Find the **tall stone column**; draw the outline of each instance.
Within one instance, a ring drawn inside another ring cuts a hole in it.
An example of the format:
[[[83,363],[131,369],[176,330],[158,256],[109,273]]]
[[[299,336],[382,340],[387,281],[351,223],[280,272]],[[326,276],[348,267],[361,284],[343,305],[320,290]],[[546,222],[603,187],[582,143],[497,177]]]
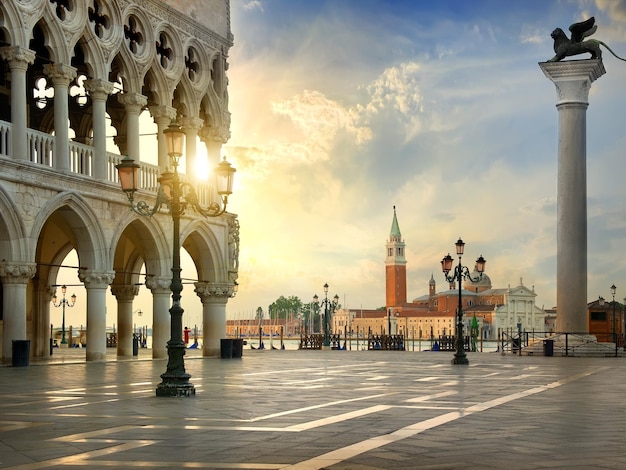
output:
[[[147,97],[138,93],[125,93],[118,95],[118,101],[125,106],[126,116],[126,154],[138,162],[140,159],[139,128],[139,116],[143,108],[147,103]]]
[[[34,51],[16,46],[6,47],[0,49],[0,54],[3,59],[8,61],[11,72],[11,119],[12,123],[11,138],[12,152],[13,158],[27,160],[29,159],[27,140],[27,102],[31,97],[27,97],[26,82],[26,73],[29,65],[34,63],[35,55]]]
[[[203,307],[203,333],[202,356],[218,356],[220,353],[220,339],[225,337],[226,333],[226,305],[229,297],[233,295],[233,283],[205,282],[195,282],[195,292],[200,297]]]
[[[33,329],[32,336],[34,340],[34,346],[30,345],[35,357],[45,357],[50,356],[51,323],[50,318],[51,301],[57,289],[40,280],[34,282],[36,295],[35,300],[34,314],[37,316],[33,318]]]
[[[108,180],[107,169],[106,140],[106,102],[109,96],[113,91],[114,87],[113,83],[100,79],[91,79],[84,82],[85,89],[89,92],[92,102],[94,160],[92,164],[92,176],[98,180]]]
[[[197,156],[197,142],[198,132],[203,124],[203,120],[198,118],[191,117],[187,117],[182,119],[181,123],[185,134],[185,149],[186,159],[185,163],[186,167],[186,174],[188,179],[196,181],[198,179],[196,166]]]
[[[555,84],[557,93],[557,106],[559,118],[558,145],[557,222],[557,308],[556,327],[558,332],[588,333],[587,308],[587,198],[586,173],[586,112],[588,105],[588,97],[592,82],[605,73],[602,61],[589,59],[559,62],[545,62],[539,64],[545,75]]]
[[[166,278],[148,277],[146,281],[146,287],[151,290],[153,298],[153,314],[152,337],[152,358],[168,358],[167,347],[167,343],[169,339],[170,326],[169,299],[171,292],[170,287],[171,279]]]
[[[3,360],[10,360],[12,357],[12,340],[24,340],[28,339],[27,325],[27,286],[29,281],[36,274],[36,265],[33,263],[20,263],[2,262],[0,265],[0,278],[2,282],[3,294],[3,329],[2,356]]]
[[[149,110],[158,128],[157,134],[158,148],[158,166],[161,171],[170,167],[169,157],[167,151],[167,145],[165,139],[165,135],[163,132],[176,118],[177,113],[175,108],[163,105],[159,105],[157,106],[151,106]]]
[[[71,167],[70,163],[69,144],[69,132],[68,121],[69,117],[68,88],[70,83],[77,76],[77,69],[68,65],[60,64],[44,64],[44,73],[52,80],[54,87],[54,119],[55,141],[54,167],[59,170],[69,171]]]
[[[84,283],[87,294],[87,342],[86,361],[106,361],[106,295],[107,289],[115,277],[115,271],[86,271],[80,270],[79,275],[79,279]]]
[[[111,293],[117,298],[117,323],[118,327],[117,356],[132,356],[133,350],[133,323],[132,319],[133,307],[133,300],[138,295],[139,287],[132,285],[111,285]]]

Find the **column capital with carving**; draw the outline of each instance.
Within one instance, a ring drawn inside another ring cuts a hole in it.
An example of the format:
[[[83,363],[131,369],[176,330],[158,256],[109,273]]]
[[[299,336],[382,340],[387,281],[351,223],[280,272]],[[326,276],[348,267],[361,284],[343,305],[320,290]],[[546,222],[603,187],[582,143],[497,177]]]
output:
[[[112,284],[111,287],[111,293],[116,297],[118,301],[131,301],[138,295],[139,291],[139,286],[132,285]]]
[[[183,127],[184,133],[192,133],[197,135],[199,130],[204,126],[204,120],[196,117],[183,117],[179,122]]]
[[[11,70],[19,70],[26,71],[29,65],[34,63],[35,57],[35,52],[29,49],[23,48],[19,46],[9,46],[0,48],[0,55],[4,60],[8,62]]]
[[[26,284],[35,274],[38,266],[34,263],[0,262],[0,278],[4,284]]]
[[[226,303],[228,298],[233,297],[234,293],[234,283],[206,282],[196,282],[194,291],[200,298],[202,303]]]
[[[72,80],[76,78],[77,74],[77,69],[69,65],[63,64],[44,64],[43,68],[44,72],[52,81],[55,86],[68,86]]]
[[[171,292],[170,286],[171,282],[170,278],[151,276],[147,278],[145,284],[148,289],[154,294],[167,294]]]
[[[83,85],[85,90],[89,92],[92,99],[105,101],[114,91],[114,84],[106,80],[100,79],[89,79],[84,81]]]
[[[158,123],[162,121],[165,124],[169,124],[169,122],[175,120],[177,116],[177,110],[171,106],[163,105],[154,105],[149,107],[149,111],[154,120]]]
[[[127,110],[134,110],[138,113],[143,107],[147,105],[147,97],[139,93],[122,93],[117,95],[118,102],[123,105],[124,105]]]
[[[601,59],[589,59],[587,60],[578,60],[554,62],[542,62],[539,65],[545,76],[555,84],[557,93],[557,106],[572,103],[583,104],[588,105],[588,100],[589,92],[592,83],[606,73]]]
[[[83,270],[79,270],[79,277],[80,281],[84,283],[86,289],[93,288],[99,288],[106,289],[112,283],[115,276],[115,271],[99,271]]]

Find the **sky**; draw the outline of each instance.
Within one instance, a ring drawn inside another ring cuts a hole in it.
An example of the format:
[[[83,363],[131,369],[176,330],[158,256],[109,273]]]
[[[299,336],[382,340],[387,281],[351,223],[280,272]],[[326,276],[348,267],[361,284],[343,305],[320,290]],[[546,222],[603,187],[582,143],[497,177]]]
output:
[[[229,54],[229,100],[232,137],[223,149],[238,171],[229,210],[239,215],[241,226],[239,294],[227,304],[229,318],[249,318],[281,296],[297,296],[306,303],[328,283],[331,295],[338,294],[344,308],[378,308],[385,305],[385,251],[395,206],[406,248],[408,300],[426,294],[432,274],[439,290],[447,289],[439,263],[461,236],[466,244],[463,262],[471,267],[481,253],[494,287],[525,285],[535,288],[537,306],[551,308],[556,304],[556,205],[558,120],[555,88],[537,64],[554,56],[551,30],[595,16],[598,29],[593,37],[606,43],[618,54],[626,58],[626,0],[504,2],[497,0],[452,1],[388,0],[231,0],[234,45]],[[588,298],[611,297],[610,284],[617,285],[616,300],[626,298],[626,263],[622,249],[626,241],[625,184],[626,64],[604,51],[606,74],[593,84],[587,116],[588,262]]]
[[[534,286],[538,307],[553,308],[556,303],[556,207],[558,119],[555,88],[537,65],[554,55],[550,32],[595,15],[598,29],[594,36],[626,58],[626,0],[436,0],[231,0],[231,25],[235,43],[229,52],[229,107],[231,114],[231,138],[222,151],[237,170],[234,191],[227,208],[240,219],[239,292],[226,306],[229,319],[253,318],[258,306],[264,310],[280,296],[297,296],[306,304],[329,283],[329,298],[337,293],[344,308],[373,309],[385,306],[385,256],[395,206],[406,249],[408,301],[425,294],[432,275],[439,291],[448,289],[439,264],[460,236],[466,243],[463,263],[471,268],[481,254],[494,287]],[[626,298],[626,184],[626,64],[604,51],[605,74],[592,85],[587,120],[588,300],[611,299],[610,285],[617,285],[616,301]],[[184,325],[200,324],[202,306],[190,285],[183,292]],[[134,304],[136,325],[151,325],[151,296],[143,286]],[[74,284],[67,291],[78,295],[76,307],[68,310],[68,323],[78,325],[85,322],[85,290]],[[107,325],[116,324],[116,298],[107,295]],[[193,265],[183,250],[183,277],[196,277],[184,267]],[[51,322],[61,324],[61,308],[52,310]],[[67,283],[78,283],[74,270],[69,270]]]

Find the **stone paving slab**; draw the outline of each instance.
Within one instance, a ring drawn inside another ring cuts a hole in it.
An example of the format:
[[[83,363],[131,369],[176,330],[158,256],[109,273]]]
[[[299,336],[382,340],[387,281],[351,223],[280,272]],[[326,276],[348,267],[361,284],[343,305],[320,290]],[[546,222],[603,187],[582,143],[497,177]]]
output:
[[[0,367],[0,469],[86,468],[322,469],[545,469],[626,469],[626,361],[622,358],[523,357],[490,353],[470,353],[470,366],[451,366],[452,353],[376,351],[245,351],[242,359],[201,358],[199,352],[187,352],[186,367],[197,390],[194,398],[157,398],[154,392],[167,361],[150,359],[149,351],[141,350],[139,359],[84,363],[84,352],[62,351],[51,361],[34,361],[29,367]]]

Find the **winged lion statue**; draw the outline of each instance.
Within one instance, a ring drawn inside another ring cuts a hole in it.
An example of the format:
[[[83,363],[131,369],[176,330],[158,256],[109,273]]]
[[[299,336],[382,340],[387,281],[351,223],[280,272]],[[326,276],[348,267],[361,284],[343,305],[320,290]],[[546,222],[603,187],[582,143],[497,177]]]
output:
[[[602,59],[602,51],[600,47],[602,45],[613,55],[620,60],[626,61],[626,59],[620,57],[612,51],[608,45],[599,40],[594,39],[582,40],[596,32],[597,28],[594,16],[584,21],[572,24],[569,28],[571,35],[571,40],[561,28],[557,28],[550,34],[554,41],[554,50],[556,55],[548,61],[553,62],[560,61],[566,57],[573,56],[585,53],[591,53],[590,59]]]

